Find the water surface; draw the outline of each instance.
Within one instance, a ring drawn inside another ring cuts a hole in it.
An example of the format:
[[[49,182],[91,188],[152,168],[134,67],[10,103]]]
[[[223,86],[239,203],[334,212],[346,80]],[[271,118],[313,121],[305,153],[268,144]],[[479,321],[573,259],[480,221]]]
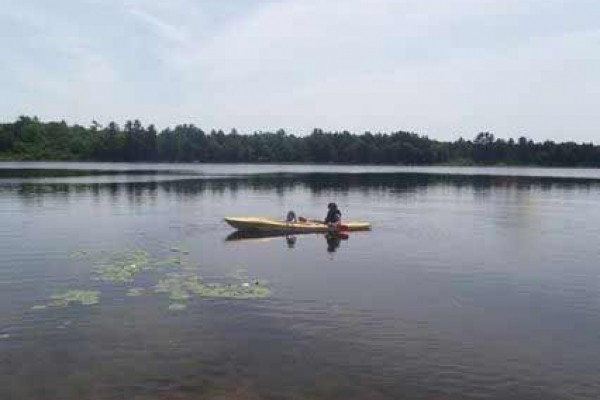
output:
[[[597,399],[600,392],[600,204],[600,175],[597,170],[289,166],[13,163],[0,163],[0,398],[5,399],[425,399]],[[221,218],[230,215],[284,216],[290,208],[300,215],[323,218],[328,201],[336,201],[347,219],[371,221],[375,229],[341,238],[316,236],[237,238]],[[269,297],[243,299],[196,297],[175,301],[154,289],[161,278],[192,271],[207,282],[259,282],[270,290]],[[96,280],[99,260],[139,251],[171,264],[134,274],[130,282]],[[34,309],[51,301],[50,296],[75,289],[99,292],[99,304]],[[140,296],[129,296],[131,288],[144,288]],[[186,309],[173,309],[172,304],[185,304]]]

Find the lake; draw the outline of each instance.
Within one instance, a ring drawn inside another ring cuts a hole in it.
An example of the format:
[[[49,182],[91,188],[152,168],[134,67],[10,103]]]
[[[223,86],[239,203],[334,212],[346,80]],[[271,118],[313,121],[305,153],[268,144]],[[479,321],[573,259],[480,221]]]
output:
[[[469,399],[599,399],[600,391],[600,170],[577,169],[316,166],[260,165],[39,163],[0,163],[0,399],[58,400],[245,399],[255,400],[388,399],[458,400]],[[337,202],[345,219],[372,222],[373,231],[349,233],[348,237],[313,235],[254,237],[235,235],[223,217],[255,215],[282,217],[290,210],[309,218],[324,218],[329,201]]]

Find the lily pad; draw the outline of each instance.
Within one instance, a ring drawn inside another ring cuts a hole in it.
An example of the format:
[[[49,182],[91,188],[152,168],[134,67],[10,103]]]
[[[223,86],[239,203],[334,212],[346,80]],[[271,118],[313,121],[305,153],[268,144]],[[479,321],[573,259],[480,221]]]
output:
[[[194,295],[199,297],[216,298],[247,299],[261,298],[268,297],[271,293],[269,289],[256,280],[253,284],[245,283],[204,283],[197,275],[189,274],[170,274],[161,279],[155,287],[156,293],[168,293],[170,300],[182,300],[187,299]]]
[[[180,264],[181,264],[181,260],[179,256],[175,256],[167,258],[154,260],[150,264],[154,267],[165,267],[174,266]]]
[[[137,274],[144,270],[149,269],[150,261],[150,257],[148,253],[142,250],[136,250],[130,252],[114,255],[101,264],[94,267],[92,271],[94,275],[94,280],[99,280],[113,282],[131,282]]]
[[[130,297],[142,296],[152,290],[156,293],[164,293],[171,301],[170,310],[181,310],[187,307],[186,301],[193,297],[233,299],[257,299],[270,296],[271,292],[265,283],[248,277],[246,269],[238,269],[225,276],[212,277],[209,282],[205,281],[198,275],[198,271],[201,267],[189,257],[189,252],[173,244],[161,247],[162,251],[170,251],[165,258],[153,257],[146,251],[142,249],[131,249],[116,253],[112,253],[105,251],[76,251],[71,253],[71,257],[88,260],[92,265],[92,279],[112,283],[125,283],[134,282],[140,274],[150,272],[143,277],[158,280],[153,288],[130,287],[125,294]],[[42,310],[48,307],[64,307],[75,302],[84,305],[98,304],[100,291],[91,291],[71,290],[64,293],[54,295],[49,303],[45,305],[33,305],[32,310]]]
[[[127,296],[132,297],[138,297],[143,295],[145,289],[140,287],[133,287],[135,288],[130,288],[127,293]]]
[[[94,305],[99,303],[100,292],[92,290],[70,290],[63,293],[55,294],[51,296],[52,301],[47,305],[55,307],[63,307],[67,306],[72,303],[78,303],[82,305]]]
[[[172,311],[178,311],[183,310],[187,308],[187,305],[183,303],[173,303],[169,305],[168,309]]]
[[[70,253],[70,257],[78,259],[83,259],[88,257],[88,252],[84,250],[78,250]]]

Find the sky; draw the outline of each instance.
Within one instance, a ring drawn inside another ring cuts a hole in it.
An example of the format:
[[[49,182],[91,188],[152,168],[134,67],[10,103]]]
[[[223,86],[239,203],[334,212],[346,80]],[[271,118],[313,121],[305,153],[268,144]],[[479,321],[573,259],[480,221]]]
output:
[[[163,128],[189,122],[205,129],[236,129],[243,133],[281,129],[293,134],[306,134],[314,129],[382,132],[411,131],[441,140],[474,137],[478,132],[489,131],[502,138],[526,136],[536,140],[600,142],[600,0],[295,0],[4,0],[0,13],[0,121],[10,122],[22,115],[89,125],[93,119],[103,124],[134,119]]]

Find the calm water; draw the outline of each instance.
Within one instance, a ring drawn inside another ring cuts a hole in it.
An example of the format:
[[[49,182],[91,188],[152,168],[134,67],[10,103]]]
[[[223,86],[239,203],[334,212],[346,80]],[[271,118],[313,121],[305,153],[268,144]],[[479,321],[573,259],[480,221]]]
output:
[[[600,170],[585,170],[288,166],[8,163],[0,165],[0,399],[86,400],[145,399],[375,399],[599,399],[600,391]],[[337,201],[347,219],[372,221],[374,230],[339,239],[316,235],[262,238],[236,238],[221,219],[228,215],[282,216],[291,209],[304,216],[323,218],[328,201]],[[253,284],[257,278],[272,291],[268,298],[237,299],[194,297],[183,300],[187,308],[174,311],[168,294],[155,292],[156,282],[174,272],[164,268],[188,268],[208,282],[222,282],[234,275]],[[93,280],[99,258],[144,251],[152,259],[179,259],[178,265],[138,272],[130,283]],[[99,291],[99,304],[42,308],[52,295],[73,289]],[[145,288],[141,296],[127,296],[132,287]]]

